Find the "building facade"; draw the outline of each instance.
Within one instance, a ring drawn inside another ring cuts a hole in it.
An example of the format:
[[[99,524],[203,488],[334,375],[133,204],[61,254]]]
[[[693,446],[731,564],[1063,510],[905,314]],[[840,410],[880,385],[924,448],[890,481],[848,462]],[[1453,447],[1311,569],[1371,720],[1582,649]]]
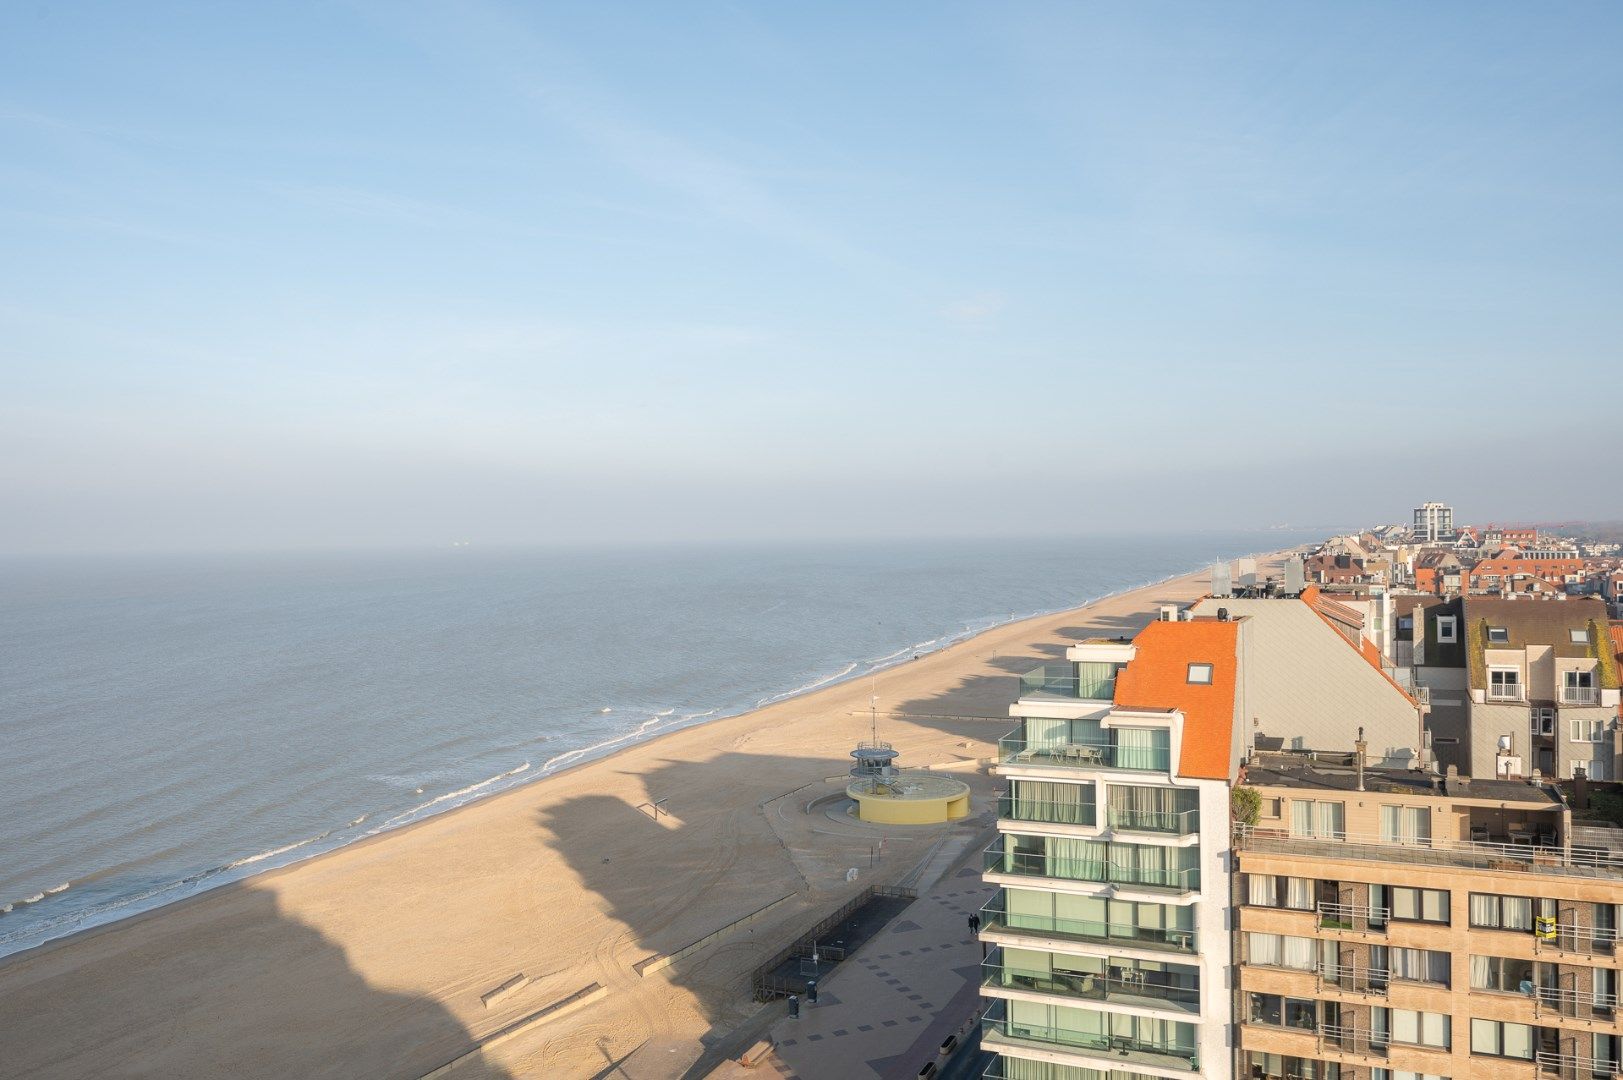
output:
[[[1307,761],[1260,761],[1248,767],[1244,787],[1255,793],[1256,820],[1237,826],[1240,1073],[1246,1077],[1315,1080],[1589,1080],[1618,1076],[1623,1019],[1617,1010],[1619,913],[1623,911],[1623,853],[1612,831],[1575,826],[1561,791],[1547,784],[1359,769],[1353,759]]]
[[[1427,502],[1414,510],[1412,534],[1415,540],[1426,543],[1452,542],[1456,537],[1452,507],[1439,502]]]
[[[1238,626],[1234,621],[1173,619],[1152,624],[1131,641],[1089,641],[1070,647],[1065,665],[1048,665],[1022,679],[1022,694],[1011,710],[1020,725],[1001,742],[996,771],[1009,782],[998,814],[998,838],[985,852],[984,879],[1000,887],[982,913],[981,938],[989,950],[983,971],[983,1047],[1000,1055],[989,1075],[1014,1080],[1138,1080],[1142,1077],[1231,1076],[1232,1065],[1229,796],[1241,753],[1234,719]]]

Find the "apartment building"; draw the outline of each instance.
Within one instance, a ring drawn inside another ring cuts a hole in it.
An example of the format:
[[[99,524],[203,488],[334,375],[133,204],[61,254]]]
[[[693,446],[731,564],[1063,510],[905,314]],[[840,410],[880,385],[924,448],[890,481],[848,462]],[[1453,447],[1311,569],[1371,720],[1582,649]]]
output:
[[[1239,1074],[1261,1080],[1586,1080],[1619,1075],[1623,1052],[1623,1018],[1618,1011],[1620,925],[1623,921],[1623,844],[1611,839],[1618,831],[1575,826],[1562,793],[1548,784],[1361,768],[1356,755],[1262,755],[1248,765],[1241,789],[1255,797],[1254,819],[1236,825],[1238,958]]]
[[[1000,1056],[987,1076],[1018,1080],[1129,1080],[1232,1075],[1229,797],[1241,758],[1240,727],[1235,721],[1239,623],[1225,618],[1186,619],[1170,611],[1131,640],[1094,640],[1069,647],[1066,663],[1041,667],[1023,679],[1020,697],[1010,710],[1020,725],[1001,742],[995,771],[1009,782],[998,813],[999,838],[985,852],[984,878],[1000,888],[982,912],[981,937],[989,949],[983,972],[983,1045]]]
[[[1596,597],[1543,600],[1467,596],[1463,602],[1463,625],[1442,627],[1440,632],[1464,641],[1472,757],[1469,774],[1480,777],[1532,774],[1570,778],[1581,767],[1590,779],[1610,781],[1618,778],[1619,672],[1609,641],[1606,604]]]
[[[1438,502],[1427,502],[1414,510],[1412,535],[1415,540],[1426,543],[1449,542],[1456,538],[1452,507]]]

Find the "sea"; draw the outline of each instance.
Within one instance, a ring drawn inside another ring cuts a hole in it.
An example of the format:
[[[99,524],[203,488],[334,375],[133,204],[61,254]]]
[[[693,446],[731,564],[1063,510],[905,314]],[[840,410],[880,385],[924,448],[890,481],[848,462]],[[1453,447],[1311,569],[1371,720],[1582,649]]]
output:
[[[1308,541],[1308,532],[1277,531],[1058,539],[651,547],[596,550],[450,548],[411,552],[0,558],[0,956],[157,907],[536,780],[629,744],[867,674],[1016,619],[1066,608],[1238,556]]]

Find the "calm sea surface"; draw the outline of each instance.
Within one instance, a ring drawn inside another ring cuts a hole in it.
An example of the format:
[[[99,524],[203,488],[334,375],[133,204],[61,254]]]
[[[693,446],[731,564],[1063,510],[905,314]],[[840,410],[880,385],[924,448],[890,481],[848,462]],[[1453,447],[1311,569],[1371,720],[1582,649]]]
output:
[[[1237,555],[1304,541],[1306,534],[1274,532],[1167,537],[796,547],[671,548],[596,552],[450,550],[411,554],[0,560],[0,955],[189,895],[534,779],[640,738],[728,714],[897,662],[1013,618],[1059,609]]]

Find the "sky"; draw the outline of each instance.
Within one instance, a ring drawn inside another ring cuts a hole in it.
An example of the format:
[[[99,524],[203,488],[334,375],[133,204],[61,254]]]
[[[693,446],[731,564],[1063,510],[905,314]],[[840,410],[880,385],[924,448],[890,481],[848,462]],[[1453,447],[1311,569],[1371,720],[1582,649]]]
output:
[[[1021,535],[1404,521],[1422,500],[1451,501],[1463,521],[1616,517],[1623,204],[1623,8],[1616,5],[1306,4],[56,4],[12,2],[0,14],[0,553]]]

